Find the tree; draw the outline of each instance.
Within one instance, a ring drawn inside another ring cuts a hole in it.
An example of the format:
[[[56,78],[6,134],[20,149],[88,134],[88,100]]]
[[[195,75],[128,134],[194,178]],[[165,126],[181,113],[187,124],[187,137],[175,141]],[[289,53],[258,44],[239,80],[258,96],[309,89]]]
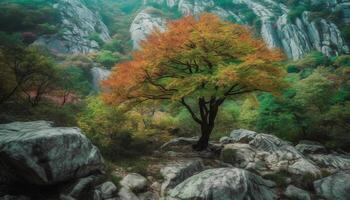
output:
[[[1,45],[0,48],[0,85],[0,104],[6,102],[16,94],[20,94],[22,92],[27,95],[29,102],[34,106],[38,104],[41,99],[42,95],[48,92],[50,87],[56,81],[56,70],[51,60],[41,53],[39,49],[32,47],[25,48],[20,45]]]
[[[201,137],[193,149],[200,150],[207,148],[209,138],[213,130],[219,107],[227,100],[236,96],[256,91],[264,91],[276,93],[284,86],[283,78],[285,73],[276,63],[283,59],[283,55],[277,50],[269,50],[261,40],[253,38],[248,28],[244,26],[232,24],[221,20],[216,16],[211,14],[203,14],[197,18],[190,16],[168,23],[167,30],[163,32],[156,30],[141,44],[141,49],[133,53],[133,60],[117,65],[109,79],[104,82],[106,89],[104,96],[105,102],[117,104],[123,102],[129,102],[153,100],[168,100],[181,103],[191,115],[194,121],[201,126]]]

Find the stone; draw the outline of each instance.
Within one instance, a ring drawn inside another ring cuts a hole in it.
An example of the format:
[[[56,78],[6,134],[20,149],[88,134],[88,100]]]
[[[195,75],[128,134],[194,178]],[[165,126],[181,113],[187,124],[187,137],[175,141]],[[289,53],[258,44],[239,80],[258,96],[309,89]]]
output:
[[[321,144],[309,141],[302,141],[297,145],[294,147],[300,152],[305,155],[310,154],[325,154],[327,153],[327,149],[322,145]]]
[[[291,199],[300,200],[311,200],[311,196],[310,196],[309,192],[306,191],[294,186],[295,185],[289,185],[286,189],[284,193],[285,196]]]
[[[92,67],[90,71],[91,71],[92,79],[92,83],[94,91],[100,91],[100,85],[101,81],[106,80],[109,76],[111,73],[111,71],[109,70],[98,67]]]
[[[323,155],[325,154],[312,154],[307,156],[318,165],[323,168],[325,168],[329,171],[336,172],[341,170],[345,170],[350,169],[350,157],[349,155],[333,153],[334,154]]]
[[[147,37],[153,30],[157,29],[164,30],[165,24],[165,18],[164,20],[160,14],[159,15],[160,12],[155,9],[151,7],[147,7],[139,13],[137,15],[134,19],[130,27],[130,30],[131,38],[133,42],[133,46],[134,50],[139,48],[139,43]]]
[[[103,185],[98,186],[98,191],[99,189],[102,198],[105,199],[106,199],[114,197],[117,192],[117,187],[111,182],[109,181],[102,184]]]
[[[244,129],[239,129],[237,130],[233,130],[230,134],[230,138],[231,138],[233,142],[246,143],[250,142],[257,134],[256,132]]]
[[[94,185],[98,177],[92,175],[87,177],[81,178],[75,181],[71,184],[68,184],[63,192],[61,192],[61,196],[60,194],[61,199],[85,199],[89,197],[90,196],[89,191],[93,191]]]
[[[265,180],[259,176],[245,170],[236,168],[217,168],[215,169],[208,169],[187,179],[178,185],[173,189],[169,191],[169,196],[165,199],[197,199],[220,200],[241,200],[245,199],[268,200],[278,199],[275,189],[275,183],[271,181]]]
[[[190,138],[182,137],[177,137],[179,138],[175,138],[167,142],[160,147],[161,150],[165,150],[168,149],[173,146],[186,145],[192,145],[197,143],[198,139],[197,137]]]
[[[29,197],[23,196],[22,195],[18,196],[9,195],[5,195],[5,196],[0,197],[0,200],[31,200]]]
[[[141,200],[157,200],[159,199],[159,195],[157,193],[148,191],[147,192],[139,194],[138,193],[138,198]]]
[[[290,59],[297,60],[302,58],[309,53],[316,50],[321,52],[328,56],[335,56],[349,52],[349,47],[345,39],[342,35],[338,26],[330,20],[322,17],[313,17],[311,12],[306,11],[293,20],[289,20],[290,7],[280,1],[274,0],[263,1],[249,0],[245,0],[233,1],[232,3],[237,5],[230,7],[226,6],[222,6],[213,0],[180,0],[149,0],[144,1],[147,6],[157,4],[160,6],[167,6],[173,10],[176,10],[184,15],[197,15],[203,12],[211,12],[225,19],[233,20],[241,24],[250,24],[245,18],[247,13],[253,12],[261,23],[260,30],[260,35],[269,48],[281,48]],[[350,24],[350,2],[346,0],[335,1],[333,0],[320,1],[325,2],[330,6],[326,8],[323,4],[322,8],[340,12],[340,21]],[[161,21],[166,18],[158,15],[151,18],[147,18],[147,23],[155,21]],[[143,38],[150,32],[139,28],[135,32],[142,32]],[[249,11],[237,9],[243,4]],[[137,27],[141,27],[139,22]]]
[[[34,44],[44,46],[50,50],[54,53],[59,54],[82,53],[88,53],[97,51],[100,48],[98,42],[94,40],[90,36],[96,33],[100,40],[106,42],[110,40],[109,31],[107,27],[102,21],[100,16],[96,13],[91,10],[87,7],[85,2],[80,0],[60,0],[55,3],[54,7],[58,12],[61,19],[61,25],[60,29],[63,31],[60,34],[40,36]]]
[[[346,171],[341,171],[337,173],[327,177],[315,181],[313,185],[317,194],[327,199],[328,200],[348,200],[350,196],[349,194],[350,188],[350,170],[344,170]]]
[[[321,174],[320,168],[299,152],[288,142],[282,140],[273,135],[263,134],[255,134],[255,132],[250,132],[245,130],[231,135],[230,138],[237,136],[233,141],[245,142],[243,143],[226,144],[221,152],[221,160],[234,166],[256,172],[262,175],[283,171],[287,171],[292,174],[299,175],[313,174],[315,177]]]
[[[120,200],[139,200],[139,199],[129,188],[123,187],[119,190],[118,195]]]
[[[168,190],[173,188],[180,183],[186,179],[203,170],[204,170],[204,166],[202,162],[203,161],[199,159],[197,160],[184,160],[176,161],[169,163],[164,167],[160,170],[161,173],[164,178],[164,181],[161,186],[161,196],[165,196]]]
[[[0,184],[15,184],[17,183],[39,185],[51,185],[62,182],[82,178],[94,174],[102,173],[104,165],[102,156],[99,151],[82,133],[80,129],[74,128],[52,127],[52,122],[42,121],[37,121],[33,122],[16,122],[8,124],[0,124]]]
[[[132,191],[135,192],[140,192],[144,191],[147,187],[148,186],[148,182],[146,178],[139,174],[135,173],[133,173],[126,175],[120,182],[120,183],[123,187],[127,188]]]
[[[229,144],[225,145],[222,151],[221,155],[221,159],[223,162],[232,164],[234,166],[242,168],[246,168],[249,163],[254,162],[254,159],[256,155],[255,149],[251,148],[249,144],[244,144],[236,143],[234,144]]]

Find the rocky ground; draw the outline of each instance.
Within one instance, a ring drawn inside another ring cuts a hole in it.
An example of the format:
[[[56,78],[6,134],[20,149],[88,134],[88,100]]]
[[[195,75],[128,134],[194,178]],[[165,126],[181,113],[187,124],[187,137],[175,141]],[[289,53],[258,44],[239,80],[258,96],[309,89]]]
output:
[[[0,125],[0,199],[60,199],[64,200],[81,199],[104,200],[154,200],[161,199],[165,200],[200,199],[216,200],[243,199],[330,199],[346,200],[350,198],[350,155],[343,152],[328,151],[322,144],[310,141],[302,141],[295,146],[274,136],[241,129],[233,131],[229,136],[221,138],[219,142],[211,142],[208,151],[198,152],[193,152],[190,146],[196,142],[197,138],[176,138],[165,144],[152,155],[146,158],[152,161],[147,169],[151,176],[144,177],[136,173],[131,173],[120,167],[115,166],[113,173],[123,177],[117,185],[105,179],[103,159],[98,150],[77,128],[54,128],[49,122],[39,121],[37,122],[15,123]]]

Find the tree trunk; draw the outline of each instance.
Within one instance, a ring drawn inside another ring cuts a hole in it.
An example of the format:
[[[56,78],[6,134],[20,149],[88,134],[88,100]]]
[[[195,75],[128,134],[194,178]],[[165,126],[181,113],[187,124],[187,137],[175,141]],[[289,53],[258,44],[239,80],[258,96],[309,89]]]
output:
[[[225,98],[219,98],[213,97],[208,101],[205,100],[205,96],[198,99],[199,110],[200,112],[200,117],[197,116],[186,102],[184,98],[181,99],[181,102],[190,113],[192,117],[201,127],[201,136],[197,143],[198,144],[193,145],[193,149],[199,151],[201,151],[207,149],[209,142],[210,136],[214,128],[215,122],[216,117],[218,112],[219,106],[224,102]]]
[[[198,144],[193,145],[193,149],[199,151],[201,151],[207,149],[208,147],[210,136],[214,127],[213,125],[211,126],[208,124],[202,124],[201,127],[201,136],[197,143]]]

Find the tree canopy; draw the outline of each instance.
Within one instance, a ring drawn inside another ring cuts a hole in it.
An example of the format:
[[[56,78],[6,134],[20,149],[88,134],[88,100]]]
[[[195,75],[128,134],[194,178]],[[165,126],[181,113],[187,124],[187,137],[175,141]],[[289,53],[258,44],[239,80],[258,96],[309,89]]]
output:
[[[213,128],[219,105],[231,97],[255,91],[264,91],[276,93],[285,85],[283,81],[285,72],[276,63],[283,60],[283,54],[278,50],[270,50],[262,40],[254,38],[247,27],[227,22],[212,14],[203,14],[197,18],[192,16],[168,23],[166,31],[155,30],[146,40],[141,43],[141,49],[134,52],[132,61],[117,65],[109,79],[103,83],[108,90],[103,96],[107,103],[117,104],[123,102],[128,102],[152,100],[168,100],[180,102],[188,110],[195,121],[201,125],[203,136],[203,130],[209,136]],[[190,101],[198,102],[196,107],[191,106]],[[206,148],[205,144],[199,148]]]

